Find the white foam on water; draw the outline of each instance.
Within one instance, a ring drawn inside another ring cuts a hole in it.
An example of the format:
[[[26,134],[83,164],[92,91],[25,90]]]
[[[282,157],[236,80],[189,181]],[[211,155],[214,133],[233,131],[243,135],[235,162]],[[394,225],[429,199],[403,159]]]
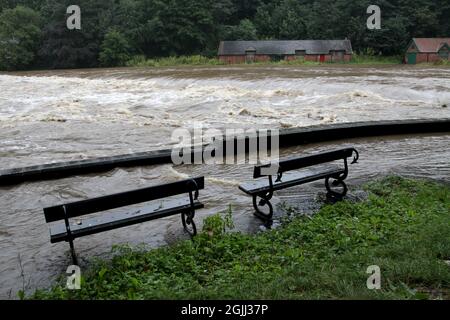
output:
[[[172,165],[171,165],[167,167],[168,171],[172,177],[174,177],[184,179],[189,179],[190,177],[189,175],[176,170]]]
[[[230,186],[238,186],[241,182],[238,181],[233,179],[228,179],[212,177],[208,177],[207,179],[206,177],[206,181],[216,184]]]
[[[105,155],[147,150],[146,146],[170,146],[170,132],[177,128],[192,128],[194,123],[201,123],[206,128],[284,128],[322,124],[361,121],[450,117],[450,108],[441,107],[450,104],[450,73],[447,69],[369,68],[342,67],[310,68],[257,68],[221,67],[216,69],[186,68],[159,69],[151,74],[144,69],[103,70],[89,71],[60,71],[54,75],[48,72],[38,75],[30,73],[23,75],[0,75],[0,135],[22,146],[25,139],[34,147],[29,150],[31,154],[47,149],[51,152],[58,148],[58,142],[54,140],[64,138],[64,148],[97,156],[100,144]],[[12,148],[0,149],[0,153],[10,155],[10,161],[17,156]],[[60,157],[53,152],[45,157]],[[11,128],[19,131],[11,137]]]

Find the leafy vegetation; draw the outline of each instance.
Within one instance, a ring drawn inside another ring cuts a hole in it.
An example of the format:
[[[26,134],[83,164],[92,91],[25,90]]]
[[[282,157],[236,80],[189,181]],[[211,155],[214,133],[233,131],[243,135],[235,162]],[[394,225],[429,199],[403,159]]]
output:
[[[17,6],[16,8],[4,10],[0,15],[0,69],[7,70],[23,69],[28,67],[34,61],[41,35],[40,23],[41,23],[39,14],[32,9],[21,6]]]
[[[390,56],[374,55],[370,53],[368,54],[364,53],[362,54],[354,53],[352,57],[352,59],[350,63],[357,64],[397,64],[402,62],[402,57],[400,56]]]
[[[91,67],[114,62],[122,64],[123,58],[118,60],[114,50],[105,50],[103,44],[110,37],[109,30],[114,29],[128,42],[131,56],[141,55],[154,60],[163,57],[201,55],[211,58],[216,55],[219,40],[287,39],[351,39],[356,52],[361,53],[369,49],[376,55],[380,54],[389,56],[401,54],[412,37],[442,37],[450,35],[450,2],[446,0],[406,0],[402,1],[384,0],[376,1],[382,11],[382,30],[368,30],[366,26],[368,5],[374,4],[369,0],[338,0],[334,1],[320,0],[192,0],[188,1],[182,0],[80,0],[76,2],[81,8],[81,30],[70,30],[66,29],[67,7],[73,3],[69,0],[0,0],[0,13],[20,6],[27,7],[42,18],[42,24],[37,29],[42,31],[42,37],[32,28],[19,28],[21,35],[25,30],[28,38],[34,43],[26,48],[25,63],[19,60],[24,51],[15,51],[14,42],[8,41],[16,37],[6,31],[16,29],[17,21],[5,17],[0,25],[0,35],[3,34],[4,50],[10,52],[13,57],[9,66],[0,65],[2,69],[30,67],[60,68]],[[28,19],[20,19],[25,26],[29,24]]]
[[[130,58],[130,48],[128,42],[121,32],[114,30],[110,30],[106,35],[101,46],[101,50],[99,59],[100,65],[105,67],[118,66],[124,66]]]
[[[450,60],[446,61],[444,60],[441,60],[434,62],[433,65],[440,66],[450,66]]]
[[[115,249],[116,254],[111,261],[98,261],[83,277],[81,290],[67,292],[62,282],[47,291],[40,290],[33,294],[32,299],[216,299],[330,299],[334,298],[419,299],[450,299],[450,187],[435,182],[389,177],[366,185],[369,195],[367,200],[356,203],[346,201],[331,205],[326,205],[312,217],[295,215],[283,222],[280,228],[252,235],[223,231],[230,227],[230,210],[225,218],[216,215],[206,220],[204,232],[191,241],[184,241],[172,246],[149,251],[144,248],[119,247]],[[369,265],[378,265],[381,269],[381,290],[367,290],[366,283],[368,275],[366,271]]]
[[[134,57],[127,62],[126,65],[132,67],[163,67],[168,66],[191,65],[218,65],[222,64],[218,59],[214,58],[210,58],[203,56],[198,55],[188,56],[175,56],[163,58],[147,59],[144,55],[140,55]]]
[[[130,67],[156,67],[179,66],[206,66],[223,65],[224,63],[217,59],[198,55],[188,56],[175,56],[163,58],[148,59],[143,55],[133,56],[129,61],[125,64]],[[355,53],[354,56],[349,64],[367,65],[392,64],[397,64],[401,62],[401,56],[376,56],[364,54],[360,55]],[[246,65],[252,66],[265,65],[290,66],[312,66],[327,65],[319,62],[297,59],[294,60],[265,61],[263,62],[254,62]],[[439,66],[446,66],[446,62],[441,62]]]

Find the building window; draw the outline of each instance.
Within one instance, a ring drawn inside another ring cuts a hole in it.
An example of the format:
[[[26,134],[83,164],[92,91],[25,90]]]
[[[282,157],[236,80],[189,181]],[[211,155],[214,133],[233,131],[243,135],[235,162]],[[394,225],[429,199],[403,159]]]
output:
[[[444,60],[448,60],[449,58],[449,53],[448,49],[444,48],[442,48],[439,52],[439,54],[438,52],[440,58]]]
[[[245,55],[246,63],[250,63],[254,62],[256,53],[256,50],[252,49],[249,49],[245,51]]]
[[[306,50],[295,50],[296,57],[297,56],[305,56],[306,54]]]
[[[345,52],[344,50],[336,50],[334,51],[330,51],[330,53],[332,56],[333,61],[342,61],[344,60]]]
[[[297,59],[304,60],[304,59],[306,55],[306,50],[295,50],[295,55]]]
[[[280,55],[276,54],[277,55],[270,55],[270,60],[273,62],[277,62],[282,60],[286,57],[284,55]]]

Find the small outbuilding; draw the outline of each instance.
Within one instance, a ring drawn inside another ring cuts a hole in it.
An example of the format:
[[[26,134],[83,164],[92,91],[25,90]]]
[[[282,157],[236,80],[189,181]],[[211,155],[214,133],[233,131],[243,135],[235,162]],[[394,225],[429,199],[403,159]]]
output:
[[[450,38],[413,38],[409,44],[405,53],[404,62],[408,64],[412,64],[428,62],[436,62],[442,60],[450,60],[449,52],[450,54]]]
[[[260,62],[286,60],[302,59],[306,61],[325,62],[347,62],[351,60],[352,54],[352,48],[350,40],[281,40],[259,41],[221,41],[219,46],[218,55],[220,61],[231,64],[250,62]]]

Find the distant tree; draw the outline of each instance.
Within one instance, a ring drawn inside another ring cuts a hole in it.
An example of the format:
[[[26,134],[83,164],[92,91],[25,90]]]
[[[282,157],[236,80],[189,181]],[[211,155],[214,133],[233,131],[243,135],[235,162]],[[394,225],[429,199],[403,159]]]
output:
[[[68,16],[66,12],[67,8],[72,2],[71,0],[48,0],[48,4],[45,11],[49,21],[44,29],[43,43],[39,52],[42,64],[48,67],[57,68],[67,68],[94,67],[98,65],[98,59],[101,43],[107,30],[111,24],[109,10],[111,9],[107,0],[96,1],[92,0],[79,0],[78,3],[81,8],[81,30],[69,30],[66,25],[66,20]]]
[[[15,9],[4,9],[0,15],[0,69],[5,70],[11,70],[24,69],[28,67],[34,62],[41,35],[41,31],[40,27],[41,21],[39,14],[33,10],[29,8],[18,5]]]
[[[366,48],[372,48],[376,53],[388,55],[400,54],[405,48],[409,40],[409,37],[405,37],[405,34],[408,34],[406,30],[406,18],[398,16],[399,17],[384,19],[381,30],[375,30],[372,32],[367,32],[366,35],[365,41],[367,44]]]
[[[276,26],[276,32],[275,36],[279,39],[291,40],[296,39],[306,39],[308,36],[305,20],[307,12],[299,4],[298,0],[284,0],[277,8],[273,13],[273,22]]]
[[[265,39],[276,38],[277,31],[277,27],[274,23],[274,20],[272,14],[276,7],[275,3],[268,3],[270,4],[262,5],[257,8],[257,12],[256,12],[254,20],[254,24],[257,30],[258,38]]]
[[[119,66],[124,66],[126,62],[130,59],[130,47],[128,42],[122,33],[116,30],[112,29],[106,34],[101,46],[101,50],[99,58],[100,64],[102,66],[108,67]]]
[[[117,5],[109,11],[112,13],[110,25],[109,24],[108,28],[113,28],[121,33],[125,37],[132,48],[135,52],[141,53],[140,45],[142,36],[140,33],[143,22],[145,19],[144,13],[140,7],[143,0],[120,0],[117,2],[113,2]]]
[[[202,52],[211,42],[218,41],[214,33],[216,27],[214,23],[212,5],[215,0],[192,0],[188,1],[182,0],[145,0],[142,2],[143,22],[140,30],[142,50],[148,55],[165,56],[187,54],[196,54]]]
[[[412,28],[411,32],[414,37],[431,37],[437,33],[439,29],[439,25],[437,12],[432,12],[429,8],[426,7],[422,8],[418,8],[414,13],[409,24]],[[450,16],[448,18],[450,21]]]
[[[435,0],[436,3],[435,8],[437,8],[438,14],[438,18],[439,28],[437,32],[437,35],[441,37],[449,37],[450,35],[450,1],[446,0]]]
[[[213,17],[216,22],[221,25],[231,25],[240,21],[236,19],[236,15],[238,8],[234,5],[233,0],[221,0],[219,1],[214,1],[212,5],[212,11]]]
[[[1,48],[0,67],[6,69],[35,67],[58,68],[93,67],[100,65],[121,64],[124,56],[123,48],[128,44],[129,54],[143,54],[149,56],[164,56],[200,54],[214,56],[220,40],[289,39],[350,39],[354,50],[386,54],[397,54],[403,52],[408,41],[413,37],[450,37],[450,0],[444,0],[333,0],[124,0],[68,0],[0,0],[0,35],[3,39]],[[10,10],[15,9],[18,5],[33,9],[35,14],[41,15],[42,27],[42,39],[40,43],[37,30],[40,26],[33,17],[24,19],[25,23],[16,23]],[[66,8],[74,3],[81,7],[82,30],[67,30],[66,25]],[[366,26],[368,15],[366,11],[370,4],[378,4],[381,9],[381,30],[368,30]],[[111,29],[119,33],[104,35]],[[111,39],[117,40],[117,46],[113,46]],[[40,47],[36,59],[36,46]]]
[[[40,7],[44,4],[46,0],[0,0],[0,12],[4,9],[10,9],[14,8],[19,5],[30,8],[34,10],[39,11]]]
[[[224,34],[224,40],[257,40],[257,32],[255,27],[252,22],[248,19],[244,19],[236,26],[229,26],[225,27]]]
[[[258,7],[264,3],[266,1],[262,0],[231,0],[233,1],[233,5],[235,9],[235,15],[236,22],[245,19],[253,19],[257,11]],[[272,0],[272,2],[276,2],[278,0]]]

